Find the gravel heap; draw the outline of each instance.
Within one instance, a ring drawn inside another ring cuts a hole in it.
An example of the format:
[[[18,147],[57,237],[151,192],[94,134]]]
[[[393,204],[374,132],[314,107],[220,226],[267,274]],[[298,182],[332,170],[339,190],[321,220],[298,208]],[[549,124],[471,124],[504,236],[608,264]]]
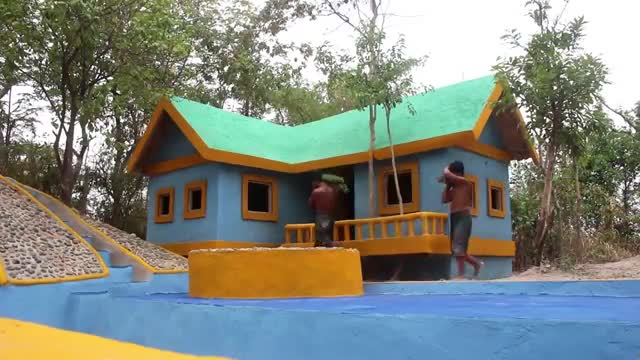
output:
[[[187,259],[181,256],[143,239],[139,238],[134,234],[130,234],[117,228],[90,218],[84,217],[85,221],[102,232],[139,257],[152,267],[161,270],[188,270],[188,264]]]
[[[10,280],[29,280],[59,278],[74,276],[94,274],[101,274],[103,270],[99,261],[95,254],[80,240],[33,202],[24,194],[3,181],[0,181],[0,257],[4,264],[6,272]]]

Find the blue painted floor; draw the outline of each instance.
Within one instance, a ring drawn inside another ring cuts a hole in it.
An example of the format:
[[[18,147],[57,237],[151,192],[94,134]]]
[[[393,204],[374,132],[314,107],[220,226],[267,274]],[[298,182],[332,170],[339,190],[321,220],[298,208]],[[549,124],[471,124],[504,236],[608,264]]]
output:
[[[360,297],[294,299],[278,300],[233,300],[189,298],[187,294],[154,294],[152,295],[129,297],[141,300],[220,307],[251,307],[288,310],[318,311],[353,314],[416,315],[425,315],[442,317],[496,319],[531,319],[569,321],[608,321],[640,323],[640,298],[589,297],[583,296],[537,296],[515,295],[367,295]]]

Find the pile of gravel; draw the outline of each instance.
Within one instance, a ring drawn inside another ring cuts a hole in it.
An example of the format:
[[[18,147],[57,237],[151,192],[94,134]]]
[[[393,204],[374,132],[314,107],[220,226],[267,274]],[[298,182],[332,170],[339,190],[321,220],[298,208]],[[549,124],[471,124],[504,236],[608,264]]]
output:
[[[97,256],[84,243],[51,217],[28,197],[24,194],[3,181],[0,181],[0,257],[4,264],[9,279],[20,280],[29,280],[59,278],[95,274],[101,274],[103,270]]]
[[[188,260],[181,256],[152,243],[139,238],[134,234],[130,234],[117,228],[90,218],[84,217],[85,221],[94,227],[98,229],[140,258],[152,267],[161,270],[165,270],[188,271]]]

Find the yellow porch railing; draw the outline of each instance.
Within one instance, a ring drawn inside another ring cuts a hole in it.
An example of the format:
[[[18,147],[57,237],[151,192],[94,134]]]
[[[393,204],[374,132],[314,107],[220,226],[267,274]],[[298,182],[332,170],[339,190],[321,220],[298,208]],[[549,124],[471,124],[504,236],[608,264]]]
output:
[[[408,214],[382,217],[347,220],[343,220],[335,222],[333,233],[334,239],[338,241],[390,239],[397,238],[430,235],[444,235],[445,231],[445,225],[448,215],[444,213],[422,212],[417,212]],[[355,229],[353,238],[352,240],[351,229]],[[362,235],[366,229],[366,237]]]
[[[304,243],[308,242],[313,243],[315,242],[315,223],[310,223],[306,224],[289,224],[285,225],[285,244],[292,244],[292,233],[296,233],[295,239],[295,243]]]

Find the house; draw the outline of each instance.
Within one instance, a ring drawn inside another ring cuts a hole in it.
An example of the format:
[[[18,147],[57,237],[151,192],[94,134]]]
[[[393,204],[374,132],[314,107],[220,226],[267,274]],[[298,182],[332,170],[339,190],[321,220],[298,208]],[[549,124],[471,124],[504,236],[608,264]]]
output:
[[[468,178],[474,183],[474,217],[470,253],[486,258],[488,278],[509,275],[515,248],[512,236],[509,190],[509,164],[511,160],[538,159],[519,111],[497,113],[493,107],[503,91],[492,75],[459,83],[407,98],[392,113],[391,125],[405,215],[398,217],[398,201],[395,191],[384,112],[380,109],[376,129],[375,163],[376,175],[376,218],[368,218],[368,170],[369,145],[368,112],[354,110],[300,126],[288,127],[248,117],[177,97],[161,100],[144,135],[136,146],[128,164],[129,170],[149,176],[148,240],[185,255],[192,249],[205,248],[266,246],[310,246],[313,235],[313,214],[307,205],[314,173],[329,169],[332,173],[343,176],[351,189],[341,205],[341,221],[336,222],[335,235],[345,246],[358,248],[363,256],[417,254],[443,255],[448,259],[450,246],[447,234],[447,206],[441,203],[442,185],[436,181],[446,165],[455,160],[463,160]]]

